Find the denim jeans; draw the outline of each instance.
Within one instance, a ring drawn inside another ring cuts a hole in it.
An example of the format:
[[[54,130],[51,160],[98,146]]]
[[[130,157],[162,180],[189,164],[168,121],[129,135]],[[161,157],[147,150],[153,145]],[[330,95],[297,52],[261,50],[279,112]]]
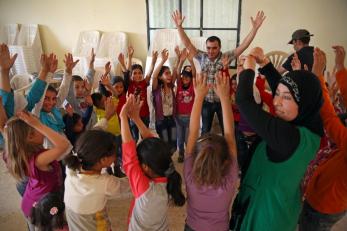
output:
[[[223,126],[223,121],[221,104],[220,102],[216,102],[212,103],[205,101],[203,102],[202,113],[202,129],[201,134],[204,134],[210,132],[211,129],[214,116],[215,113],[217,113],[218,121],[223,133],[224,133]]]
[[[184,154],[184,145],[186,142],[188,129],[190,120],[190,116],[188,115],[177,115],[175,118],[177,134],[177,145],[179,149],[179,153],[182,154]]]
[[[303,207],[300,217],[299,222],[299,231],[330,231],[333,226],[341,219],[346,215],[346,211],[341,213],[333,214],[324,214],[317,211],[313,208],[305,201]]]
[[[135,141],[137,142],[139,138],[139,131],[135,123],[131,120],[130,121],[130,127],[132,135]],[[146,126],[147,128],[149,125],[149,117],[141,117],[141,119]]]
[[[175,148],[176,146],[176,137],[174,136],[175,128],[175,121],[173,117],[174,116],[164,116],[164,119],[162,120],[157,120],[156,123],[156,130],[160,138],[167,142],[167,143],[171,145],[171,148]]]

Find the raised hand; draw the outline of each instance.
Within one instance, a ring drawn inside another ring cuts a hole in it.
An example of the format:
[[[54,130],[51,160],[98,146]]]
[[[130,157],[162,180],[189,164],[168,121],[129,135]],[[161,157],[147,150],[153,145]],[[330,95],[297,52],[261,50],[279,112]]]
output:
[[[182,25],[185,19],[184,15],[182,18],[181,12],[180,12],[177,10],[172,13],[172,18],[176,26],[177,27],[183,26]]]
[[[73,108],[71,105],[71,104],[68,103],[67,105],[66,103],[65,110],[68,115],[68,116],[72,117],[73,115],[73,111],[74,113]]]
[[[168,50],[167,49],[163,49],[161,53],[162,63],[164,63],[168,60],[169,54]]]
[[[126,68],[126,66],[125,57],[123,53],[119,53],[118,58],[118,60],[123,70],[124,72]]]
[[[314,50],[313,57],[314,55],[314,60],[312,68],[312,72],[317,76],[320,77],[324,75],[324,71],[326,64],[326,56],[324,52],[317,47]]]
[[[100,79],[100,83],[105,86],[111,86],[110,79],[111,78],[107,75],[105,74],[103,75],[102,75]]]
[[[293,56],[293,58],[291,62],[292,69],[295,70],[301,70],[301,63],[296,52],[295,52]]]
[[[140,119],[140,111],[143,103],[144,102],[140,100],[140,97],[135,97],[134,95],[134,100],[130,101],[132,102],[131,105],[130,109],[128,111],[128,117],[133,120]]]
[[[89,79],[85,79],[83,80],[84,84],[83,85],[86,93],[88,96],[91,91],[92,87],[92,86],[88,80]]]
[[[229,56],[228,56],[224,54],[222,57],[221,62],[222,60],[223,68],[227,69],[228,68],[229,68],[230,61],[231,61]]]
[[[179,50],[179,46],[175,46],[175,49],[174,50],[178,59],[180,59],[181,53],[180,48]]]
[[[251,49],[250,53],[248,54],[254,57],[256,61],[257,64],[262,64],[266,58],[264,54],[264,53],[263,49],[259,47],[254,47],[256,48]]]
[[[335,65],[336,71],[338,71],[344,69],[345,53],[344,47],[340,46],[333,46],[332,48],[334,49],[335,55]]]
[[[197,73],[195,78],[192,79],[194,88],[195,97],[199,99],[204,99],[207,94],[210,87],[211,86],[207,85],[207,77],[205,73],[201,74],[202,73]]]
[[[40,61],[41,67],[41,71],[47,73],[49,72],[50,66],[49,61],[50,63],[49,57],[45,54],[41,54]]]
[[[49,72],[54,73],[55,73],[55,72],[57,69],[58,64],[58,60],[55,54],[51,53],[49,57],[50,62],[49,63]]]
[[[108,97],[105,102],[105,116],[107,120],[108,120],[116,114],[116,104],[112,99],[111,97]]]
[[[90,69],[94,69],[94,65],[95,59],[96,54],[94,52],[94,48],[92,48],[91,53],[89,59],[89,67]]]
[[[66,54],[65,55],[65,59],[63,61],[65,64],[65,71],[70,74],[72,74],[72,71],[73,69],[79,61],[79,60],[74,61],[73,58],[72,54],[70,53]]]
[[[112,67],[110,62],[108,62],[105,64],[104,71],[104,75],[108,76],[111,71],[111,69]]]
[[[1,70],[5,71],[9,71],[10,69],[13,65],[17,57],[17,54],[14,54],[11,58],[9,50],[7,45],[3,43],[3,44],[0,45],[0,64]]]
[[[216,73],[215,79],[214,90],[217,95],[221,100],[225,99],[229,100],[230,98],[230,86],[229,81],[230,81],[229,77],[226,76],[226,74],[220,71]]]
[[[188,50],[185,48],[184,47],[180,54],[180,60],[183,61],[186,59],[187,59],[188,55]]]
[[[152,63],[154,63],[155,64],[157,60],[158,56],[158,51],[152,51]]]
[[[257,30],[258,29],[259,29],[266,17],[267,16],[265,16],[263,11],[258,11],[256,16],[254,20],[252,16],[251,19],[251,20],[253,28]]]
[[[131,46],[129,46],[128,49],[128,55],[129,57],[133,57],[134,52],[134,48]]]

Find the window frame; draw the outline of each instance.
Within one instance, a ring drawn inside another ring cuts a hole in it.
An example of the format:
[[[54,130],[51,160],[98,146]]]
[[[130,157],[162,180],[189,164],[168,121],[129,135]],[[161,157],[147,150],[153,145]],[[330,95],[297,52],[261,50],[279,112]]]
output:
[[[204,36],[203,35],[203,31],[209,30],[213,30],[224,31],[222,30],[231,31],[236,31],[236,46],[235,48],[239,46],[240,40],[241,20],[241,18],[242,0],[238,0],[239,5],[238,8],[237,27],[219,27],[221,28],[216,27],[212,28],[208,27],[203,27],[203,22],[204,0],[200,0],[200,27],[184,27],[184,30],[192,30],[199,31],[200,37]],[[149,1],[152,1],[150,0],[146,0],[146,11],[147,21],[146,19],[147,25],[147,49],[149,49],[150,45],[150,32],[159,29],[165,29],[167,28],[159,27],[150,27],[149,6]],[[182,12],[182,0],[178,0],[179,6],[179,11]],[[229,68],[236,69],[237,60],[235,60],[234,64],[229,67]]]

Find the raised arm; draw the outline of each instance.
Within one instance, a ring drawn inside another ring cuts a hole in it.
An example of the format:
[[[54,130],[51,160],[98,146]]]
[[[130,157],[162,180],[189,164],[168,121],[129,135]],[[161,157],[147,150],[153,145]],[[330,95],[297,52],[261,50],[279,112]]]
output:
[[[177,10],[172,13],[172,18],[175,24],[179,34],[179,36],[182,42],[187,49],[191,52],[193,57],[197,54],[197,50],[196,48],[191,42],[189,38],[185,32],[182,26],[183,23],[185,18],[184,15],[182,18],[181,12],[180,12]]]
[[[92,48],[91,53],[89,59],[89,68],[87,73],[86,76],[88,80],[91,85],[92,86],[93,86],[94,80],[95,70],[94,66],[95,58],[96,54],[94,52],[94,48]]]
[[[203,102],[204,102],[204,99],[208,92],[209,88],[207,84],[207,79],[206,75],[197,74],[196,78],[192,79],[193,83],[195,96],[193,105],[191,113],[190,120],[188,138],[186,151],[186,155],[191,155],[193,151],[196,142],[199,136],[200,124],[200,120]]]
[[[336,57],[335,60],[336,80],[338,87],[340,90],[342,97],[344,106],[347,108],[347,71],[344,64],[345,60],[345,51],[343,47],[341,46],[333,46],[333,48],[335,52]]]
[[[53,144],[53,148],[46,151],[39,155],[36,159],[35,165],[41,170],[46,171],[50,169],[50,164],[52,161],[60,159],[68,150],[68,149],[72,147],[67,139],[62,135],[56,132],[50,128],[44,125],[40,122],[38,118],[29,113],[25,112],[19,112],[18,114],[19,118],[42,134],[43,135],[48,138],[49,141]]]
[[[226,141],[227,141],[229,149],[229,153],[233,159],[237,159],[237,151],[235,137],[234,119],[231,107],[230,94],[230,77],[225,74],[226,73],[219,72],[216,76],[216,83],[214,87],[214,90],[220,99],[221,101],[222,111],[223,115],[224,135]]]
[[[312,69],[313,73],[318,76],[321,84],[323,96],[323,104],[320,113],[323,123],[325,129],[329,137],[336,143],[338,147],[342,147],[346,144],[347,136],[347,129],[342,123],[340,119],[335,112],[334,107],[330,100],[329,93],[325,84],[324,75],[324,71],[326,64],[326,58],[325,53],[318,48],[315,48],[314,53],[314,61]],[[344,65],[345,53],[343,47],[339,46],[334,46],[336,56],[335,61],[335,65],[337,69],[337,72],[345,70]],[[345,88],[347,84],[347,72],[345,72],[344,81]]]
[[[117,95],[117,94],[111,84],[110,80],[110,76],[109,74],[111,70],[111,66],[110,62],[105,63],[104,72],[100,79],[100,83],[99,84],[105,87],[108,91],[112,93],[113,96]]]
[[[152,51],[152,58],[150,68],[149,70],[146,74],[145,79],[148,85],[149,81],[150,83],[151,76],[152,76],[156,61],[157,61],[158,56],[158,52],[156,51]]]
[[[192,73],[193,79],[196,75],[196,70],[193,58],[194,58],[194,55],[193,57],[187,49],[187,58],[191,66]]]
[[[181,78],[180,77],[182,68],[185,61],[187,57],[187,49],[185,48],[181,51],[180,51],[178,46],[176,46],[175,49],[176,56],[177,58],[176,63],[174,67],[173,74],[175,74],[175,80],[177,80],[177,83],[180,82]],[[174,80],[173,81],[174,83]]]
[[[70,86],[72,79],[72,71],[73,69],[79,61],[79,60],[74,61],[71,53],[67,53],[69,54],[65,54],[65,58],[64,60],[65,66],[65,70],[64,74],[58,93],[57,98],[57,102],[56,107],[61,107],[67,96],[70,88]]]
[[[1,44],[0,47],[0,66],[1,72],[0,89],[6,92],[11,92],[11,89],[9,75],[10,70],[14,63],[17,57],[17,54],[16,54],[11,57],[10,54],[8,47],[6,44]]]
[[[0,133],[3,134],[4,128],[6,123],[8,119],[8,117],[7,117],[5,109],[2,102],[2,98],[0,95]]]
[[[234,53],[235,57],[237,57],[243,53],[243,51],[247,49],[253,40],[256,35],[258,30],[261,26],[266,17],[265,16],[263,11],[258,11],[256,16],[254,20],[253,17],[251,17],[252,27],[251,31],[249,33],[239,46],[234,49]]]
[[[300,141],[300,137],[299,130],[293,125],[277,117],[274,117],[261,109],[263,108],[255,102],[253,95],[253,85],[255,74],[255,58],[250,55],[246,57],[244,64],[244,70],[240,74],[238,87],[236,93],[236,102],[241,112],[249,124],[262,139],[264,139],[269,148],[273,151],[268,153],[271,160],[279,162],[286,160],[292,155],[298,146]]]
[[[131,70],[132,62],[132,60],[134,52],[134,48],[131,46],[129,46],[128,49],[128,59],[127,66],[127,70]]]
[[[164,64],[167,60],[169,56],[168,50],[167,49],[163,49],[165,50],[162,50],[161,55],[161,60],[157,67],[155,69],[153,73],[152,86],[152,91],[156,90],[158,86],[158,76],[161,69]]]

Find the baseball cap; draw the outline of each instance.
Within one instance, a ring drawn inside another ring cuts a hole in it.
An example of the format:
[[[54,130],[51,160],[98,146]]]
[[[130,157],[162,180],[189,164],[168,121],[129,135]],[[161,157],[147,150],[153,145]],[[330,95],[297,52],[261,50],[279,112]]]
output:
[[[293,44],[293,40],[298,40],[304,38],[308,38],[314,35],[312,34],[310,34],[309,31],[308,31],[304,29],[300,29],[296,30],[292,35],[292,39],[287,43],[289,44]]]

